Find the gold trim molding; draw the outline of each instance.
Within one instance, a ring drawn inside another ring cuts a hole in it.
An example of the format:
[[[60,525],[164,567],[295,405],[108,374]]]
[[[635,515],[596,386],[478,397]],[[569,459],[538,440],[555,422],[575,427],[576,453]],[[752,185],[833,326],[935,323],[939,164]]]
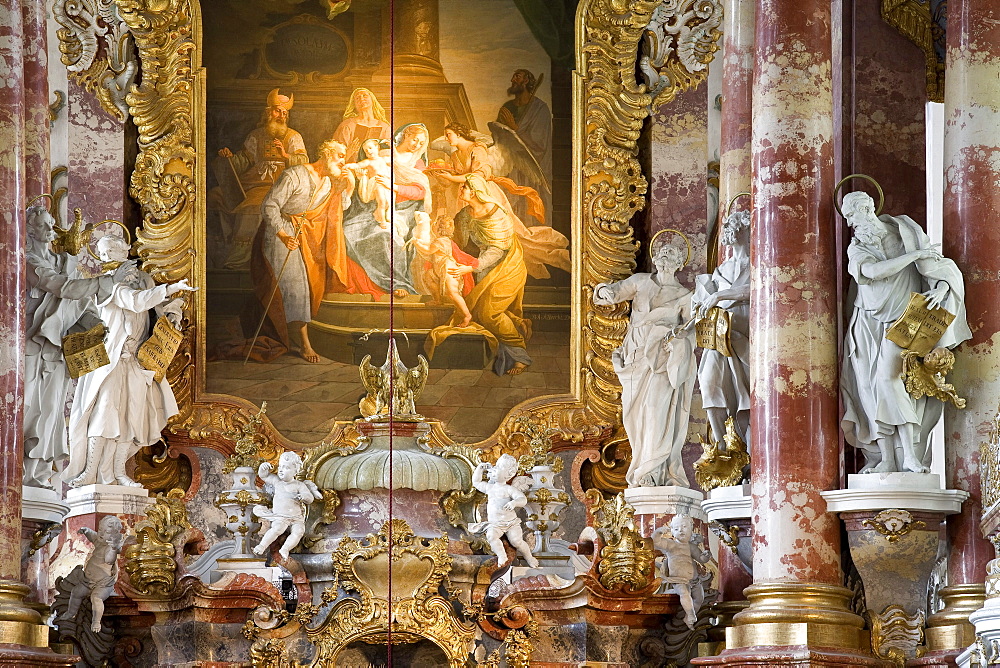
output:
[[[594,306],[591,300],[594,284],[627,278],[635,268],[636,243],[630,221],[643,209],[648,185],[639,165],[637,139],[655,101],[634,73],[639,43],[660,0],[582,0],[576,18],[576,65],[573,90],[574,101],[573,288],[571,386],[569,395],[546,396],[524,402],[511,411],[495,434],[477,445],[491,460],[518,430],[518,417],[530,416],[552,432],[554,439],[578,443],[621,431],[620,387],[611,362],[611,353],[620,344],[628,323],[628,305]],[[200,8],[193,0],[116,0],[122,20],[128,25],[139,53],[144,78],[126,98],[139,133],[139,152],[129,191],[142,208],[142,226],[137,232],[137,249],[147,269],[159,282],[189,278],[194,286],[205,286],[204,233],[197,233],[205,216],[204,70],[200,62]],[[255,416],[258,408],[244,398],[205,393],[205,338],[200,326],[206,319],[205,290],[195,293],[179,351],[167,373],[180,409],[169,428],[231,455],[230,437]],[[284,449],[302,449],[277,432],[265,417],[262,459],[272,459]],[[431,437],[439,447],[452,443],[442,430],[434,430]],[[326,441],[337,440],[350,426],[336,425]]]
[[[881,0],[881,15],[884,21],[893,27],[914,44],[924,53],[926,64],[926,92],[930,102],[944,102],[945,64],[938,59],[935,44],[930,0]]]

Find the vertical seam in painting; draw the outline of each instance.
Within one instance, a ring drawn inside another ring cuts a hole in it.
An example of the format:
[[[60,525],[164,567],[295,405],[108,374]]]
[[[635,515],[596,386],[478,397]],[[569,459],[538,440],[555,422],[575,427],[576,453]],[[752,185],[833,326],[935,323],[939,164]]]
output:
[[[394,389],[396,366],[393,360],[389,365],[389,453],[388,536],[388,571],[387,582],[388,586],[387,663],[387,668],[392,668],[393,663],[392,659],[393,585],[392,581],[394,488],[393,482],[394,410]],[[395,153],[393,149],[396,137],[390,136],[390,184],[389,197],[391,202],[389,227],[390,231],[389,312],[389,336],[390,348],[394,348],[394,322],[395,236],[396,232],[395,221],[394,167]],[[394,114],[395,108],[394,100],[395,86],[394,50],[395,32],[395,0],[390,0],[390,104],[389,113],[391,134],[395,126]]]

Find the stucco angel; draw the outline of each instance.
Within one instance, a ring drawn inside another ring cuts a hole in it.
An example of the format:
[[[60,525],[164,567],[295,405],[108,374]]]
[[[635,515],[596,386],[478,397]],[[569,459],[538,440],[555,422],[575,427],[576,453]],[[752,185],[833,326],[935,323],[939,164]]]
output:
[[[516,476],[518,465],[517,460],[509,454],[502,454],[494,465],[484,462],[479,464],[473,473],[473,486],[487,496],[487,521],[469,525],[469,532],[474,533],[485,532],[486,539],[498,560],[498,566],[507,563],[507,554],[501,538],[506,536],[510,544],[532,568],[537,568],[538,562],[531,552],[530,546],[524,541],[522,523],[516,512],[517,508],[523,508],[527,502],[525,493],[531,481],[529,476]],[[482,479],[485,472],[487,479]]]
[[[277,473],[272,473],[272,465],[267,462],[261,463],[258,469],[258,476],[274,490],[271,508],[263,505],[255,505],[253,509],[254,515],[270,522],[270,527],[253,550],[255,554],[262,555],[273,542],[288,529],[290,533],[278,551],[283,559],[288,559],[291,549],[297,546],[304,534],[306,507],[310,504],[323,498],[315,483],[310,480],[303,481],[295,478],[302,467],[302,461],[298,454],[289,451],[282,454],[279,458]]]

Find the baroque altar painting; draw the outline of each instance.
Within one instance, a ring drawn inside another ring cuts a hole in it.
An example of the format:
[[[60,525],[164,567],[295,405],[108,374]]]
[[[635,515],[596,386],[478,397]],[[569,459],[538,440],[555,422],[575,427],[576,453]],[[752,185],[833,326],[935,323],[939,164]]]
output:
[[[279,2],[203,3],[203,62],[206,72],[206,215],[204,245],[206,296],[204,391],[268,403],[268,418],[285,437],[300,444],[320,441],[330,433],[336,421],[356,418],[365,393],[358,367],[367,355],[381,365],[391,331],[404,362],[412,366],[424,354],[431,367],[418,412],[441,421],[449,436],[459,442],[483,441],[496,431],[514,406],[536,398],[570,391],[571,112],[569,73],[552,62],[512,0],[352,0],[286,0]]]

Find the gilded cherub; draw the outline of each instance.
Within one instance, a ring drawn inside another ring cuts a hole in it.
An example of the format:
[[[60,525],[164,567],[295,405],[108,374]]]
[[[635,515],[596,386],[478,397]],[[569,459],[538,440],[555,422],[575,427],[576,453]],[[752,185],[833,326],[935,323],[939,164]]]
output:
[[[271,509],[263,505],[254,505],[253,514],[270,522],[270,527],[253,550],[255,554],[262,555],[273,542],[288,528],[290,534],[278,551],[283,559],[288,559],[290,550],[298,545],[305,532],[305,510],[307,505],[323,498],[315,483],[311,481],[296,480],[296,476],[302,468],[302,461],[298,454],[289,451],[281,454],[276,474],[272,473],[272,465],[267,462],[261,463],[258,469],[258,476],[274,490]]]
[[[922,362],[917,351],[903,350],[901,354],[903,361],[903,376],[906,391],[916,400],[928,395],[943,402],[951,401],[959,409],[965,408],[966,400],[958,396],[953,384],[945,382],[945,377],[953,368],[955,361],[954,353],[946,347],[936,347],[924,356]]]

